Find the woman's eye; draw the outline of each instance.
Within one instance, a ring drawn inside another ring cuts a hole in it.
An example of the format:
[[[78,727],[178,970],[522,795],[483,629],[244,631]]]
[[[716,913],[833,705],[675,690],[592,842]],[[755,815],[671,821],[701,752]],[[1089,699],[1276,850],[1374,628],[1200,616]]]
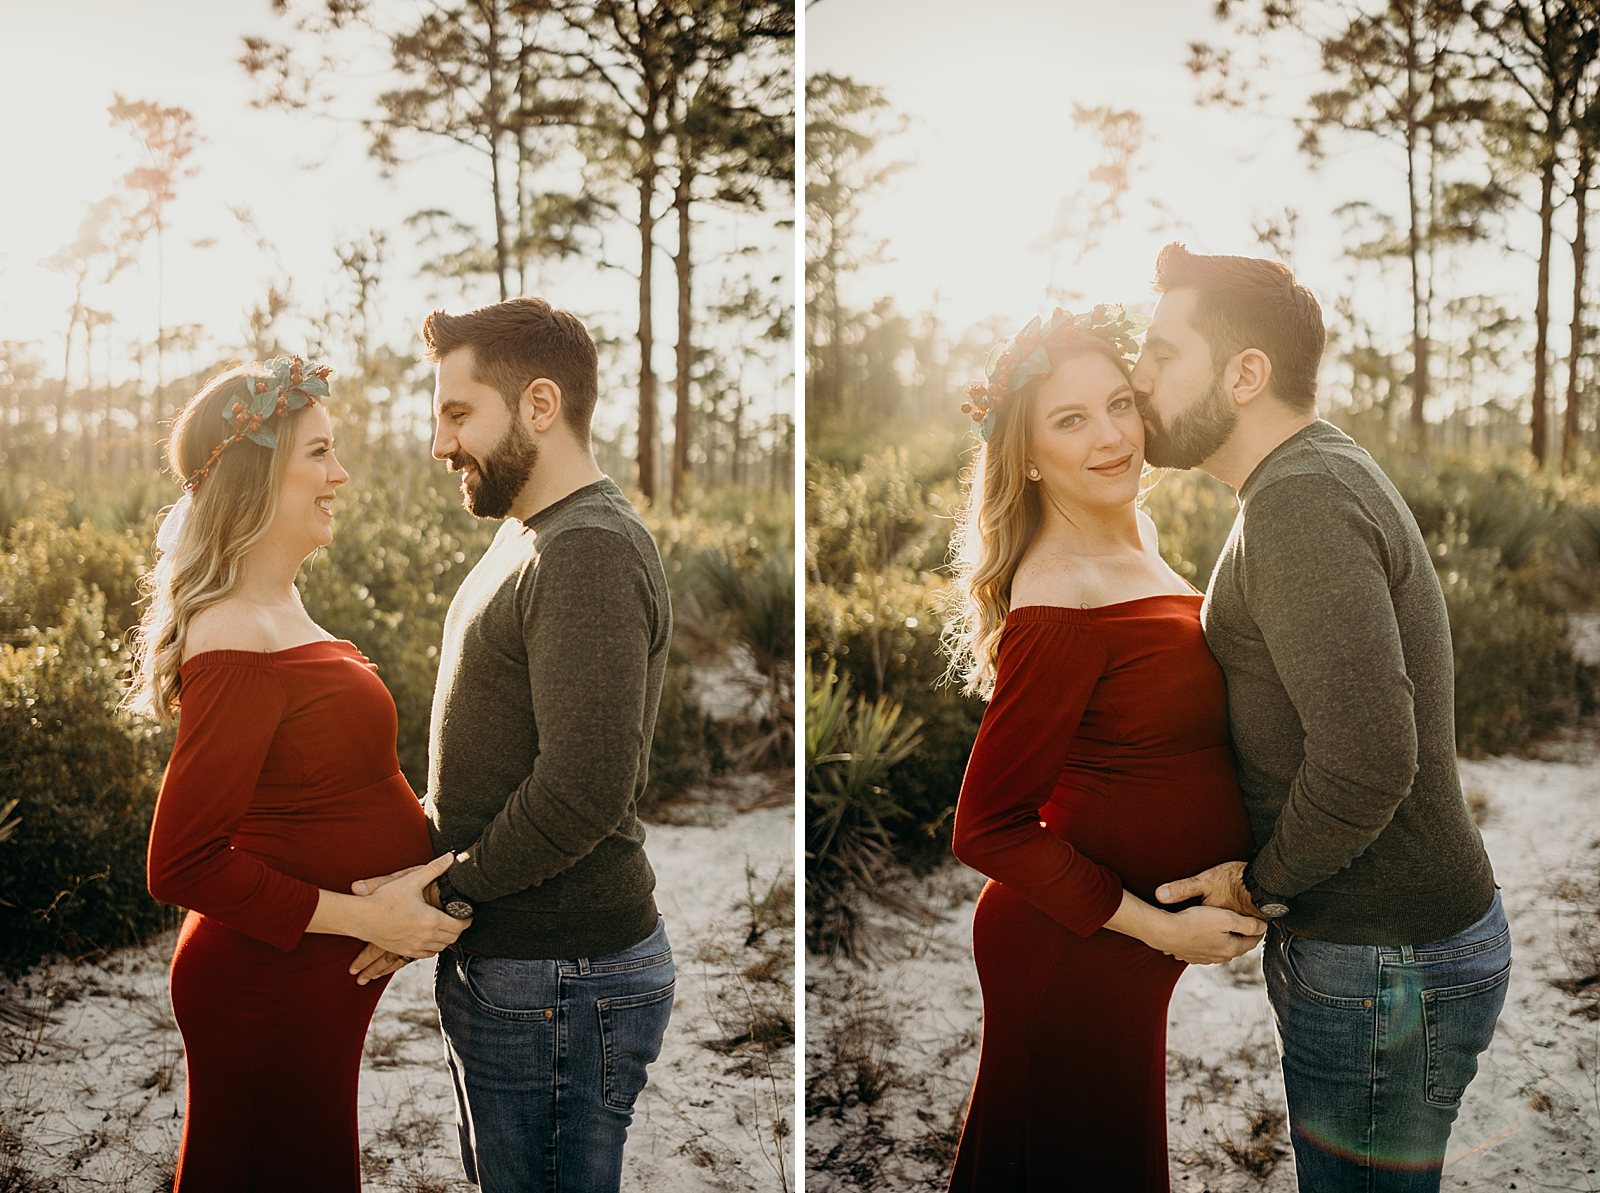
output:
[[[1075,414],[1064,416],[1059,425],[1065,429],[1070,429],[1079,424],[1082,420],[1082,416]]]

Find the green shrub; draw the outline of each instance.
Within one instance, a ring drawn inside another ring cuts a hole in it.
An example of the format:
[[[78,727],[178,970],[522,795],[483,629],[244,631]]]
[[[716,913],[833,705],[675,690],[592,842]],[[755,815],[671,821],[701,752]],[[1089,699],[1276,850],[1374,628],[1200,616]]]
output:
[[[820,673],[831,663],[867,699],[889,698],[924,726],[923,745],[892,767],[883,781],[907,815],[891,829],[896,855],[906,862],[929,864],[948,854],[950,819],[984,705],[943,681],[948,663],[940,647],[949,577],[944,569],[957,495],[955,444],[942,457],[929,447],[917,452],[901,447],[864,454],[857,472],[847,473],[842,465],[814,458],[808,462],[807,523],[806,651],[812,667]]]
[[[730,764],[722,737],[716,724],[700,710],[694,698],[692,666],[680,646],[675,643],[669,655],[652,744],[647,787],[638,812],[648,820],[657,809],[694,787],[728,771]]]
[[[27,512],[8,528],[0,545],[0,641],[17,641],[32,630],[63,625],[69,605],[85,593],[99,593],[104,599],[104,626],[108,650],[120,650],[123,637],[138,622],[139,579],[148,566],[147,554],[154,536],[153,511],[136,523],[106,530],[75,509],[70,494],[41,487],[27,495]]]
[[[838,676],[831,661],[820,677],[806,674],[807,938],[811,950],[859,956],[857,895],[874,892],[896,849],[892,825],[913,816],[886,784],[895,766],[910,757],[922,742],[920,717],[901,720],[904,707],[881,696],[872,702],[849,695],[849,675]]]
[[[0,848],[0,968],[14,975],[53,950],[80,956],[131,943],[169,923],[171,914],[146,892],[145,853],[152,810],[171,736],[117,712],[122,665],[106,648],[104,597],[80,592],[65,601],[56,627],[24,635],[21,643],[0,645],[0,789],[16,800],[16,827]]]
[[[1515,569],[1500,568],[1497,551],[1468,545],[1464,534],[1429,539],[1450,618],[1455,664],[1455,720],[1458,749],[1469,755],[1495,754],[1515,749],[1574,717],[1578,704],[1577,670],[1568,647],[1566,614],[1554,597],[1549,563],[1534,556]]]
[[[755,669],[766,681],[758,696],[761,713],[753,738],[734,750],[733,759],[742,767],[792,768],[794,748],[794,622],[795,572],[791,559],[769,553],[755,565],[738,566],[725,550],[700,552],[692,573],[702,606],[718,617],[721,640],[742,646]]]

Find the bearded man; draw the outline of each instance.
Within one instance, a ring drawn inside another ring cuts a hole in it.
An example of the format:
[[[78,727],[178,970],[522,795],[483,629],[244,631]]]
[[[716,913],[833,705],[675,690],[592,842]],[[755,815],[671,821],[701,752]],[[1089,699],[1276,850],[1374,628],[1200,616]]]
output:
[[[617,1191],[626,1131],[649,1064],[658,1057],[674,997],[674,969],[638,815],[672,630],[667,582],[654,540],[621,491],[595,464],[589,433],[598,387],[596,345],[577,317],[538,298],[516,298],[457,315],[434,310],[421,328],[428,359],[436,364],[434,456],[462,474],[463,503],[474,516],[506,520],[453,599],[446,619],[432,712],[427,811],[436,851],[456,854],[434,893],[439,907],[473,923],[438,959],[435,993],[455,1092],[462,1159],[468,1181],[501,1193]],[[356,960],[364,980],[402,962],[369,952]]]
[[[1193,898],[1270,921],[1263,966],[1281,1049],[1299,1187],[1305,1193],[1392,1193],[1438,1189],[1449,1131],[1504,1002],[1511,963],[1510,936],[1489,859],[1463,799],[1455,758],[1453,653],[1445,605],[1427,547],[1405,502],[1369,455],[1317,413],[1315,381],[1326,338],[1319,305],[1283,264],[1243,257],[1196,255],[1172,243],[1157,258],[1156,290],[1163,293],[1131,381],[1147,423],[1146,456],[1151,465],[1202,469],[1238,490],[1238,517],[1212,575],[1202,614],[1205,636],[1227,680],[1229,720],[1256,851],[1250,863],[1231,862],[1156,891],[1163,903]]]

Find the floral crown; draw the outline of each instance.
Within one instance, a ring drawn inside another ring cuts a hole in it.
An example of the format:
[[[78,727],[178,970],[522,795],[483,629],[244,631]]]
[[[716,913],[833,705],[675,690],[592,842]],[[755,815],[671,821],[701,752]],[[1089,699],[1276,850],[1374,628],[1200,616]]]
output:
[[[1046,322],[1036,317],[1016,336],[998,342],[991,350],[985,366],[985,380],[967,386],[967,400],[960,409],[972,417],[976,437],[986,444],[994,431],[996,409],[1031,380],[1049,373],[1052,366],[1045,341],[1088,335],[1109,344],[1131,367],[1140,351],[1136,339],[1151,323],[1147,317],[1128,314],[1119,304],[1101,304],[1078,316],[1058,306]]]
[[[217,445],[207,462],[188,477],[183,488],[192,493],[215,465],[223,451],[235,443],[247,439],[271,450],[277,447],[276,433],[262,425],[265,421],[303,407],[329,395],[327,380],[333,370],[324,364],[307,369],[299,355],[290,358],[278,357],[266,363],[267,374],[261,376],[245,375],[241,380],[246,384],[249,401],[236,401],[221,417],[234,428],[234,434]]]

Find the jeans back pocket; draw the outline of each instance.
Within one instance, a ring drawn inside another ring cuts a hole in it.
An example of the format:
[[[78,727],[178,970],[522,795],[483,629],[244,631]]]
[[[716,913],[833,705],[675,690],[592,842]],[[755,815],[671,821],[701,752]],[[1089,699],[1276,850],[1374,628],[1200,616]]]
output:
[[[635,1101],[647,1082],[647,1066],[658,1058],[671,1013],[675,994],[675,981],[665,987],[629,996],[601,999],[596,1003],[604,1053],[603,1102],[608,1109],[631,1114]]]
[[[1425,1099],[1430,1105],[1456,1107],[1477,1072],[1479,1055],[1489,1046],[1506,996],[1510,973],[1509,960],[1501,971],[1483,980],[1456,987],[1423,990],[1422,999],[1426,1033],[1427,1065]]]

